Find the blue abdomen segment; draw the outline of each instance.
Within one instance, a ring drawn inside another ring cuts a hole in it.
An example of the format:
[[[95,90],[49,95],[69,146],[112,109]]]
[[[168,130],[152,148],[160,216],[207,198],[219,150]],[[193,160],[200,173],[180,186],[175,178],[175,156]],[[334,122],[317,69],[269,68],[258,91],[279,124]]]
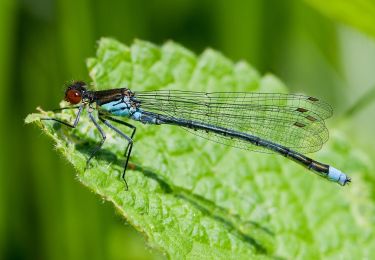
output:
[[[143,115],[142,110],[139,108],[135,108],[131,106],[129,101],[123,100],[125,101],[114,101],[100,105],[101,108],[116,116],[127,117],[134,120],[139,121],[146,124],[157,124],[157,120],[155,117]]]
[[[327,177],[330,181],[336,182],[343,186],[349,182],[350,182],[350,178],[345,174],[343,173],[339,170],[331,166],[329,166],[329,171]]]

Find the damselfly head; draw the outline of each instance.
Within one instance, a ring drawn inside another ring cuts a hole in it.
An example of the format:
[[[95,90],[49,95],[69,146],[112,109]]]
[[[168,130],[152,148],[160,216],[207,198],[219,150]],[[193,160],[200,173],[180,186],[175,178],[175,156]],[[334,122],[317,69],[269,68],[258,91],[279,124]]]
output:
[[[75,81],[68,86],[65,92],[65,100],[70,103],[73,104],[77,104],[81,102],[82,100],[82,98],[86,90],[86,83],[82,81]]]

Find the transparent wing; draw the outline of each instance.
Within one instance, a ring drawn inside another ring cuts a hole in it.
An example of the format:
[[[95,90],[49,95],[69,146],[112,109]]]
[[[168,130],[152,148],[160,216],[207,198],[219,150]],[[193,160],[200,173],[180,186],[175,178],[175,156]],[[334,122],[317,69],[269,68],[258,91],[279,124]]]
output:
[[[290,148],[302,153],[308,153],[318,151],[328,139],[328,132],[324,120],[332,115],[332,109],[329,104],[316,98],[308,96],[292,94],[257,93],[245,92],[216,92],[212,93],[169,90],[136,92],[134,98],[140,105],[143,110],[177,118],[198,121],[254,135]],[[264,152],[264,149],[240,140],[235,140],[211,133],[192,131],[193,133],[216,142],[240,148]]]

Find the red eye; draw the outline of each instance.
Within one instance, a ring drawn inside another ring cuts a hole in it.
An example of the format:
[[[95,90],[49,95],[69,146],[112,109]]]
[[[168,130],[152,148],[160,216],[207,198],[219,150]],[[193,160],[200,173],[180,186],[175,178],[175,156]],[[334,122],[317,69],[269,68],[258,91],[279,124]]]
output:
[[[80,103],[82,99],[81,94],[79,91],[72,89],[70,90],[68,90],[65,97],[65,100],[72,104],[76,104]]]

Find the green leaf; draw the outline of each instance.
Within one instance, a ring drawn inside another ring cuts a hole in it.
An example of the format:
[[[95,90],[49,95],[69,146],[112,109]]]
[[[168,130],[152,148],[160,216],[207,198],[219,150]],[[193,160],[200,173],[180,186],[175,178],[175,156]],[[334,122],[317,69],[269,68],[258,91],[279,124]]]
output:
[[[374,103],[375,99],[375,86],[372,87],[353,104],[346,112],[343,116],[343,119],[350,119],[352,118],[359,113],[369,106]]]
[[[314,158],[332,164],[350,174],[354,181],[350,187],[340,187],[321,178],[280,156],[249,152],[219,145],[192,135],[180,128],[172,126],[143,125],[137,122],[131,122],[138,127],[131,162],[126,178],[130,189],[126,191],[121,176],[124,161],[123,154],[126,143],[117,135],[105,127],[107,139],[103,149],[94,159],[90,168],[85,170],[86,159],[101,137],[84,112],[76,130],[51,121],[39,121],[41,117],[55,117],[73,122],[76,110],[64,110],[60,113],[44,112],[28,115],[26,123],[34,122],[56,142],[56,148],[76,167],[78,180],[105,199],[111,201],[125,219],[145,236],[149,245],[174,259],[188,258],[239,259],[278,257],[315,259],[324,257],[337,258],[371,258],[375,251],[372,229],[374,222],[374,208],[372,187],[366,180],[373,168],[366,154],[353,148],[339,132],[334,131],[331,143]],[[98,89],[128,87],[135,90],[156,89],[177,89],[203,91],[251,91],[286,92],[286,87],[275,76],[269,75],[261,77],[257,71],[245,62],[234,63],[216,51],[209,49],[199,56],[171,41],[159,47],[147,42],[137,40],[129,47],[111,39],[104,38],[99,43],[97,57],[89,59],[87,63],[94,85]]]
[[[375,37],[375,2],[371,0],[332,0],[328,1],[320,0],[304,0],[309,4],[327,16],[333,19],[351,26],[371,36]]]

